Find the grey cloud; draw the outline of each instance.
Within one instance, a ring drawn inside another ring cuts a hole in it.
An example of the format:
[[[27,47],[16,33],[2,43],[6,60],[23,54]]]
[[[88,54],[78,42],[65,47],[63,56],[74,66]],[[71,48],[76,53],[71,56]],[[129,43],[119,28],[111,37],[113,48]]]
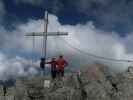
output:
[[[0,10],[1,14],[5,13],[5,8],[2,0],[0,0]]]
[[[133,33],[132,32],[130,33],[125,37],[127,38],[120,40],[124,43],[122,44],[126,44],[125,45],[127,49],[126,48],[127,51],[125,52],[132,53],[133,53],[133,45],[132,47],[133,43]]]
[[[132,21],[133,11],[132,13],[133,5],[133,1],[131,0],[73,0],[75,1],[71,1],[74,7],[80,12],[84,14],[86,14],[86,16],[92,16],[97,20],[95,20],[99,27],[102,27],[106,29],[114,29],[116,27],[120,27],[121,29],[125,28],[128,31],[132,30],[132,23],[133,19]]]
[[[130,31],[132,31],[132,25],[133,19],[132,21],[133,13],[132,11],[133,7],[133,1],[131,0],[66,0],[68,1],[62,0],[15,0],[16,2],[21,3],[26,3],[39,6],[43,8],[46,8],[50,10],[51,12],[56,14],[59,13],[65,9],[70,6],[77,9],[77,11],[82,13],[86,15],[88,18],[92,17],[96,20],[94,20],[94,24],[98,27],[102,29],[113,30],[120,30],[117,28],[121,28],[121,30]]]
[[[3,19],[3,15],[4,16],[6,12],[5,7],[3,1],[4,0],[0,0],[0,23]]]
[[[38,6],[42,4],[43,0],[14,0],[17,4],[21,3],[30,4],[36,6]]]
[[[0,52],[0,80],[4,80],[13,79],[20,77],[28,77],[34,75],[36,75],[38,72],[35,67],[36,65],[37,64],[32,64],[31,61],[18,56],[12,58],[8,58],[8,55],[4,54],[5,53]]]
[[[131,42],[132,38],[127,39],[119,37],[117,34],[109,32],[102,31],[98,29],[94,26],[93,22],[89,22],[83,25],[82,24],[72,25],[61,25],[61,23],[59,23],[58,18],[54,15],[49,14],[49,27],[48,31],[64,31],[69,33],[70,34],[66,37],[60,37],[48,38],[48,46],[47,50],[48,52],[47,54],[48,58],[55,57],[56,57],[60,54],[64,54],[66,58],[67,58],[69,62],[71,67],[67,68],[69,69],[73,68],[73,66],[79,67],[86,64],[95,62],[96,61],[103,63],[109,66],[113,69],[118,71],[122,70],[122,71],[126,69],[132,63],[119,63],[101,60],[94,57],[87,56],[87,54],[85,54],[74,49],[71,47],[75,47],[78,48],[84,52],[86,52],[101,56],[113,58],[118,59],[132,59],[133,55],[133,53],[126,52],[128,48],[126,48],[125,43],[121,42],[121,38],[124,41]],[[11,48],[16,51],[22,51],[22,52],[27,54],[32,52],[32,38],[28,38],[24,37],[25,34],[31,32],[39,32],[43,31],[43,19],[39,19],[41,20],[30,20],[25,24],[21,24],[16,26],[16,30],[15,30],[11,32],[10,33],[3,28],[4,29],[1,28],[2,31],[0,33],[4,37],[0,37],[1,42],[0,46],[9,50]],[[15,75],[20,75],[24,74],[25,76],[24,66],[28,66],[29,65],[29,61],[28,60],[26,61],[21,58],[20,57],[21,61],[15,58],[10,59],[12,60],[8,60],[3,57],[0,56],[0,60],[2,58],[8,62],[10,62],[3,65],[2,61],[1,61],[2,71],[5,67],[4,71],[5,71],[9,68],[9,64],[12,63],[12,68],[13,66],[14,70],[8,74],[6,75],[9,76],[9,74],[14,75],[12,73],[17,70],[20,72]],[[36,38],[35,42],[35,47],[33,53],[36,53],[41,54],[42,41],[41,39],[43,38]],[[3,34],[4,32],[8,32],[8,34]],[[37,62],[36,66],[40,64],[38,63]],[[26,62],[26,64],[24,63],[22,62]],[[0,77],[2,77],[1,74]],[[29,55],[24,55],[27,56]],[[27,71],[26,74],[27,76]]]
[[[65,38],[62,39],[65,39],[71,45],[74,47],[81,49],[83,51],[88,52],[101,56],[114,58],[119,59],[131,59],[133,55],[128,53],[125,45],[122,41],[121,43],[121,39],[125,40],[125,38],[122,38],[120,37],[115,33],[108,32],[102,31],[98,29],[94,26],[93,22],[89,22],[84,25],[80,24],[74,25],[61,25],[59,22],[57,17],[53,15],[49,15],[49,31],[65,31],[69,32],[69,36]],[[48,57],[56,56],[61,53],[65,54],[65,55],[69,60],[69,61],[73,60],[78,61],[74,63],[78,64],[76,66],[81,64],[83,65],[89,62],[86,60],[92,61],[92,62],[96,60],[107,64],[108,65],[113,64],[116,68],[113,69],[122,70],[127,68],[129,64],[125,63],[121,63],[109,62],[110,61],[105,62],[100,60],[96,58],[93,59],[84,54],[78,52],[69,46],[66,42],[61,39],[63,38],[54,37],[56,38],[49,38],[48,41]],[[18,49],[16,50],[20,50],[20,45],[22,50],[26,52],[27,50],[31,52],[32,46],[32,38],[26,39],[24,36],[25,33],[34,32],[32,31],[38,32],[43,31],[43,20],[41,19],[39,20],[31,20],[25,24],[22,24],[17,26],[17,30],[14,31],[15,35],[12,36],[13,40],[9,40],[11,41],[8,43],[12,43],[7,45],[13,45],[11,46]],[[41,50],[41,38],[37,38],[36,41],[36,47],[33,52],[37,52],[41,53],[40,48]],[[81,63],[79,64],[76,63]],[[120,67],[121,65],[121,69]]]
[[[55,14],[56,12],[56,14],[62,10],[64,6],[64,3],[63,5],[62,0],[15,0],[13,1],[17,4],[21,4],[21,3],[25,4],[29,4],[35,6],[40,6],[42,8],[50,10],[51,12]]]
[[[63,7],[63,3],[61,2],[60,1],[60,0],[52,0],[52,1],[49,6],[50,6],[51,9],[53,13],[57,13],[60,12]]]

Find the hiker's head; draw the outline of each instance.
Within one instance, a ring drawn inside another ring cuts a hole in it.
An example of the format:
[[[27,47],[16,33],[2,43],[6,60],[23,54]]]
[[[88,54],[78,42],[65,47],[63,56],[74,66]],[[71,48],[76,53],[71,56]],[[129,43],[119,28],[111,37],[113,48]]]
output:
[[[55,61],[56,58],[52,58],[52,61]]]
[[[41,58],[41,61],[44,61],[45,59],[46,58]]]
[[[63,58],[63,55],[60,55],[59,58]]]

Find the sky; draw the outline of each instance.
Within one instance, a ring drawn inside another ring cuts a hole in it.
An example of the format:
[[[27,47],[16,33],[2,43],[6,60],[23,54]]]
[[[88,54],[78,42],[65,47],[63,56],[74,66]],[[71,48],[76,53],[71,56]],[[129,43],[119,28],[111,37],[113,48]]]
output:
[[[70,34],[65,37],[49,37],[48,40],[47,55],[47,59],[50,59],[52,57],[56,57],[60,54],[63,54],[69,62],[69,66],[74,66],[66,69],[72,69],[73,71],[73,67],[77,67],[85,65],[89,63],[93,63],[97,62],[102,63],[108,65],[112,69],[116,71],[122,71],[127,69],[127,67],[132,65],[132,63],[122,62],[114,62],[102,60],[95,57],[89,56],[88,53],[104,57],[112,58],[116,59],[120,59],[133,60],[133,46],[132,48],[133,40],[133,22],[132,18],[133,14],[132,10],[133,4],[133,0],[0,0],[0,79],[4,80],[12,77],[16,78],[18,76],[24,76],[34,74],[38,73],[37,72],[36,68],[40,67],[39,66],[39,60],[41,56],[42,50],[42,38],[35,38],[35,47],[33,51],[32,38],[26,37],[24,35],[31,32],[42,32],[44,23],[43,19],[45,10],[49,11],[49,26],[48,31],[56,32],[59,31],[63,32],[67,32]],[[31,60],[35,60],[32,65]]]

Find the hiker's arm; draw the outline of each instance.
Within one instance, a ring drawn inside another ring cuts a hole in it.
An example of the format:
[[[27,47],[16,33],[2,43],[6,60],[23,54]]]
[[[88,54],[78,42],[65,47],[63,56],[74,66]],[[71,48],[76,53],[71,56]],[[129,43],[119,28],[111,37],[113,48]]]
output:
[[[51,64],[51,62],[45,62],[45,64]]]

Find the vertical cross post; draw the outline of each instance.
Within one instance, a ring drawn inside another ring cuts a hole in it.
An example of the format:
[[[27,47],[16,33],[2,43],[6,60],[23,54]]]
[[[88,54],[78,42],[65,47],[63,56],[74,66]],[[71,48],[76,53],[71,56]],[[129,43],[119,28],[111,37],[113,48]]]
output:
[[[44,57],[42,57],[44,60],[44,67],[45,69],[46,58],[47,54],[46,56],[47,52],[47,39],[48,25],[48,12],[46,11],[44,15],[44,29],[43,38],[43,42],[42,55]],[[43,53],[44,51],[44,55]],[[45,70],[44,68],[43,70]],[[45,71],[44,72],[45,74]]]

